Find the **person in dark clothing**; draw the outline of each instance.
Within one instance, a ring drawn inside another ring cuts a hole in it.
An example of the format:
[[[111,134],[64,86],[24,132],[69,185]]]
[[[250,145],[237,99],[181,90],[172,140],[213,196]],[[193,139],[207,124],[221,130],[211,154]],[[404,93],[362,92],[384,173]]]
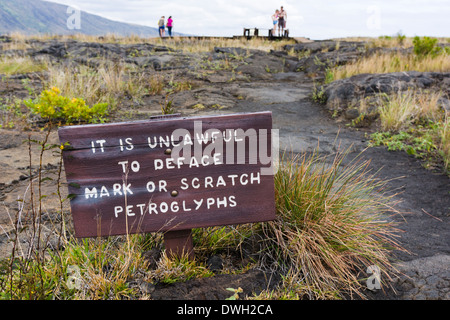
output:
[[[283,36],[284,30],[286,27],[287,14],[283,7],[282,5],[279,13],[278,16],[278,36]]]

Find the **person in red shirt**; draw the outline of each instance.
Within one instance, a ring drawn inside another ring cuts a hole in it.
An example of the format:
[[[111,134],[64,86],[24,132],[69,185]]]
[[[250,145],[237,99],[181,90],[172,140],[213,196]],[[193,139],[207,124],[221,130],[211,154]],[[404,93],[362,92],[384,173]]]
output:
[[[169,36],[172,37],[172,33],[173,21],[172,16],[169,16],[169,17],[167,21],[167,27]]]

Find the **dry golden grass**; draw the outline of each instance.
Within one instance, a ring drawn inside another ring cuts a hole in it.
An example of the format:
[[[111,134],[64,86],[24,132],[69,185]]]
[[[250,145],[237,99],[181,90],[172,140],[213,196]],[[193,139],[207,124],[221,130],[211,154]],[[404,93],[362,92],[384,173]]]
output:
[[[373,48],[377,47],[388,48],[408,48],[413,46],[413,39],[415,38],[409,37],[404,37],[397,35],[395,36],[382,36],[374,38],[375,37],[355,37],[337,38],[334,40],[341,41],[346,41],[363,42],[367,43],[367,48]],[[450,43],[450,38],[440,37],[436,39],[438,39],[439,43]]]
[[[120,64],[104,64],[95,69],[83,65],[70,67],[58,65],[49,66],[48,77],[45,82],[45,87],[58,87],[61,91],[62,95],[72,98],[76,98],[81,97],[90,105],[103,102],[108,102],[113,110],[122,96],[126,95],[130,96],[134,99],[140,99],[145,93],[149,92],[154,93],[155,87],[158,81],[151,78],[149,79],[142,73],[133,73],[126,65]],[[157,93],[161,90],[158,83]],[[146,88],[150,86],[150,90]]]
[[[353,63],[338,67],[330,70],[334,80],[346,78],[359,74],[370,73],[385,73],[411,71],[428,72],[450,72],[450,56],[446,54],[442,54],[436,57],[428,56],[420,59],[410,53],[409,55],[396,52],[394,53],[378,53],[368,57],[365,57]]]
[[[261,38],[254,38],[250,40],[244,39],[214,38],[208,38],[200,39],[196,38],[174,37],[176,38],[162,40],[158,38],[156,39],[156,43],[160,45],[165,45],[177,50],[180,50],[186,53],[191,52],[191,53],[200,52],[210,52],[216,47],[231,47],[262,50],[267,52],[271,50],[280,50],[285,45],[294,43],[294,40],[271,41]]]
[[[47,69],[48,65],[43,61],[36,61],[29,57],[23,57],[16,56],[12,57],[2,57],[0,60],[0,73],[8,76],[10,75],[27,73],[43,71]]]
[[[405,126],[409,126],[413,119],[413,114],[417,112],[418,108],[415,103],[414,98],[410,92],[406,93],[407,94],[400,92],[396,94],[386,98],[387,102],[382,103],[379,109],[380,118],[381,122],[381,127],[383,131],[397,131]]]
[[[384,131],[390,131],[392,132],[407,128],[414,122],[419,122],[424,119],[438,122],[442,120],[443,116],[443,112],[439,105],[438,101],[442,97],[442,93],[438,92],[417,90],[412,90],[404,92],[398,92],[389,96],[385,94],[379,96],[377,101],[378,107],[378,111],[380,115],[381,125],[381,129]],[[362,113],[366,113],[370,106],[365,99],[360,101],[359,110]]]
[[[423,118],[423,119],[427,118],[435,122],[436,122],[442,119],[443,111],[439,106],[438,102],[442,96],[442,92],[433,92],[415,91],[414,96],[418,108],[417,112],[416,117]]]
[[[54,39],[59,39],[60,41],[71,40],[75,40],[85,42],[110,43],[129,44],[149,43],[156,45],[164,46],[187,53],[204,52],[208,52],[214,49],[214,47],[237,47],[251,49],[256,49],[265,51],[276,50],[280,50],[285,44],[294,44],[295,40],[270,41],[263,38],[255,38],[248,40],[244,38],[236,39],[220,37],[182,37],[176,36],[172,38],[146,37],[145,38],[134,35],[126,37],[116,35],[112,33],[100,37],[88,35],[80,34],[59,36],[55,35],[37,35],[31,37],[18,33],[12,34],[13,42],[17,45],[24,45],[26,39],[34,38],[42,41]]]

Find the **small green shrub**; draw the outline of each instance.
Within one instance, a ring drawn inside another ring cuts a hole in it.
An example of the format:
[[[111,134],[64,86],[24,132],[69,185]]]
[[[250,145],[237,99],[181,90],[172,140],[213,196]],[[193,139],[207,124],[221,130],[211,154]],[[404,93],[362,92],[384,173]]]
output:
[[[403,45],[404,42],[406,38],[407,37],[400,32],[402,31],[399,31],[396,36],[397,41],[399,45]]]
[[[30,99],[23,102],[34,113],[40,115],[43,119],[61,121],[71,123],[75,121],[91,123],[104,122],[104,116],[107,115],[108,103],[98,103],[92,106],[93,107],[88,106],[84,100],[79,98],[70,98],[60,95],[60,91],[57,87],[53,87],[49,90],[44,90],[37,99],[33,100]]]
[[[321,87],[319,88],[315,85],[314,84],[312,95],[312,100],[317,103],[324,104],[325,104],[327,100],[327,96],[326,94],[323,86],[319,86]]]
[[[417,36],[413,39],[414,48],[413,50],[415,54],[419,57],[424,57],[430,55],[434,57],[441,53],[444,50],[438,46],[437,45],[438,39],[434,38],[426,37],[421,38]]]
[[[334,77],[333,71],[330,67],[326,68],[325,77],[324,83],[327,84],[333,82],[335,80]]]

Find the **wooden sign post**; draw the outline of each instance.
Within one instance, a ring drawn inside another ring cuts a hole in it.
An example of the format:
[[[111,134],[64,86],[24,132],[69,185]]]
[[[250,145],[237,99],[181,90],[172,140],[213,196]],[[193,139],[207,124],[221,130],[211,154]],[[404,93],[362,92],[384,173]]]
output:
[[[222,225],[232,225],[273,220],[275,216],[273,165],[271,152],[272,122],[271,112],[260,112],[218,116],[158,119],[154,120],[61,127],[58,131],[60,142],[64,145],[63,158],[71,203],[71,207],[76,237],[89,237],[119,235],[144,232],[164,232],[166,250],[179,255],[183,250],[192,256],[192,244],[191,229]]]

